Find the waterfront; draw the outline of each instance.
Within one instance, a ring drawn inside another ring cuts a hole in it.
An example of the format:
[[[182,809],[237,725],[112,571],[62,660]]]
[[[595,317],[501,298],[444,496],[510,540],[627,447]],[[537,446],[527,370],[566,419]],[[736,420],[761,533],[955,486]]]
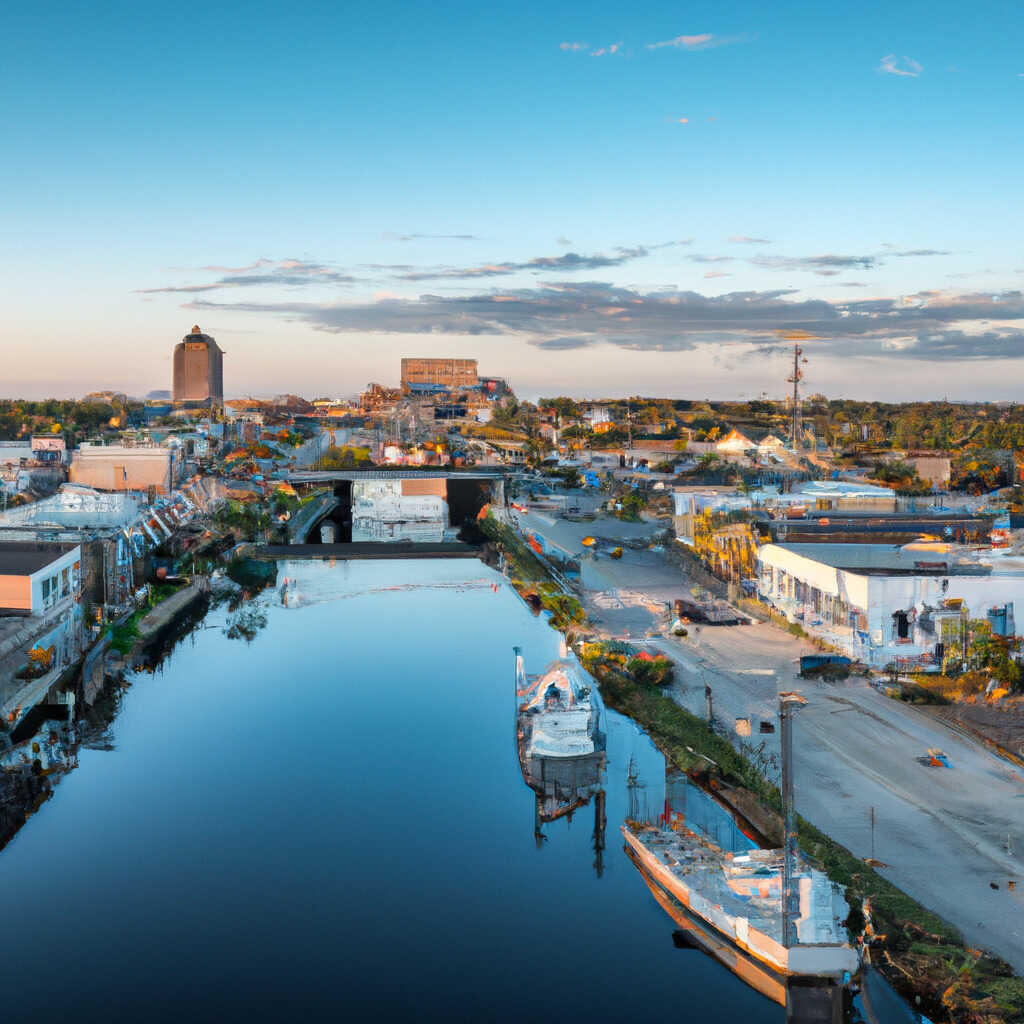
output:
[[[782,1021],[784,1013],[707,956],[673,947],[673,925],[624,853],[618,829],[631,801],[644,815],[659,813],[664,799],[664,759],[627,719],[608,714],[607,824],[602,876],[595,871],[593,804],[546,826],[539,851],[534,836],[534,795],[524,783],[516,755],[512,646],[521,645],[529,671],[540,671],[558,652],[558,636],[479,562],[280,563],[278,585],[256,599],[267,619],[250,642],[226,634],[239,615],[219,607],[151,674],[134,675],[110,731],[113,750],[82,748],[76,768],[0,855],[7,941],[1,968],[8,1019],[281,1019],[303,1014],[320,1018],[512,1020],[529,1014],[600,1021],[681,1013],[699,1021]],[[42,963],[49,965],[43,989],[25,983]],[[280,601],[283,576],[295,581],[286,608]],[[626,792],[630,762],[643,786]]]

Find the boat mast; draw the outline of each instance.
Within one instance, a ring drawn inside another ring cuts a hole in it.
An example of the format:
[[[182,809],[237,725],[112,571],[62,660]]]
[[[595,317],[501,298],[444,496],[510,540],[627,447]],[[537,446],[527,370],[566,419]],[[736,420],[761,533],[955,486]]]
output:
[[[794,799],[792,716],[806,703],[806,699],[796,692],[780,692],[779,699],[780,737],[782,765],[781,782],[784,817],[784,846],[782,900],[782,920],[783,944],[787,949],[798,944],[796,921],[799,915],[799,895],[794,885],[795,859],[797,844]]]

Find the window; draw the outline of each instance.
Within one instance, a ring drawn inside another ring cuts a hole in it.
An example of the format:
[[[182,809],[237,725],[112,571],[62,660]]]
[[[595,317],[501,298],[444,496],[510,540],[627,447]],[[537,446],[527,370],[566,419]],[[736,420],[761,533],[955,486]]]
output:
[[[61,597],[67,597],[70,592],[70,571],[68,568],[64,568],[61,573]]]

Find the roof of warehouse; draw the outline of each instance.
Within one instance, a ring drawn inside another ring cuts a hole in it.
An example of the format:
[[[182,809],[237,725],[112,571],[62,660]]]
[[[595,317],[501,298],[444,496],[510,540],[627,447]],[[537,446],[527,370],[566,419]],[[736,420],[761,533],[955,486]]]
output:
[[[0,575],[13,576],[29,576],[55,561],[61,556],[75,549],[78,545],[27,541],[25,542],[0,542]]]

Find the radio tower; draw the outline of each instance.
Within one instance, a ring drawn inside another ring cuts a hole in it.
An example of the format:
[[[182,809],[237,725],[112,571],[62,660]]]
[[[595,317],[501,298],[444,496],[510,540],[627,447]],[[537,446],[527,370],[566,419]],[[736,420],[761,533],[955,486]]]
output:
[[[792,442],[794,451],[798,452],[802,446],[802,411],[799,387],[803,374],[801,368],[801,362],[806,364],[807,360],[802,358],[803,350],[798,343],[794,343],[793,362],[793,371],[786,381],[793,384],[792,407]]]

